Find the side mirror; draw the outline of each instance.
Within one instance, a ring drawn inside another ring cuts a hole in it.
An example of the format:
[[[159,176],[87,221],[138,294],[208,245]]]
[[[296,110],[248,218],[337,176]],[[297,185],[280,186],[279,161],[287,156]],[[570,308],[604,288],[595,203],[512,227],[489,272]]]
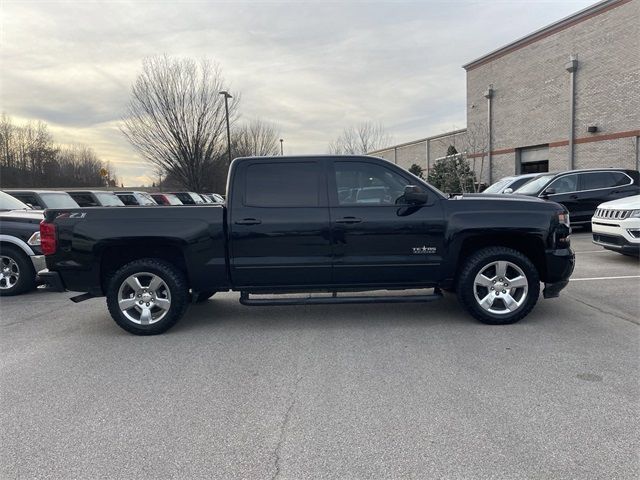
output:
[[[503,194],[509,194],[513,193],[513,189],[511,188],[506,188],[503,192]]]
[[[417,186],[411,185],[405,186],[404,194],[404,198],[407,203],[414,204],[423,204],[427,203],[428,199],[428,193],[421,188]]]
[[[557,191],[553,188],[546,188],[548,189],[544,190],[543,195],[544,196],[554,195],[556,192]]]

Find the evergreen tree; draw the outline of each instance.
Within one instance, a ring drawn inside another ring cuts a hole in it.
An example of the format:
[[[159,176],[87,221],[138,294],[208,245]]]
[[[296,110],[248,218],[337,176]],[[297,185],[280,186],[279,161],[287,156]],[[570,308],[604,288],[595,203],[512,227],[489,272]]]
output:
[[[462,193],[474,191],[475,175],[464,156],[459,154],[453,145],[450,145],[447,150],[447,156],[435,162],[433,168],[429,170],[428,181],[430,183],[445,193]]]
[[[414,175],[422,179],[424,179],[424,169],[419,165],[414,163],[409,169],[408,171]]]

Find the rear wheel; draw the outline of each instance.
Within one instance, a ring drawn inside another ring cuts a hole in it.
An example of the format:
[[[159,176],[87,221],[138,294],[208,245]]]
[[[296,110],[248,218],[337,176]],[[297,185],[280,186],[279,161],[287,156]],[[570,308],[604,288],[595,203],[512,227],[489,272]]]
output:
[[[123,266],[112,276],[109,282],[107,292],[107,305],[113,319],[122,328],[131,333],[139,335],[152,335],[165,332],[174,325],[183,315],[188,305],[189,296],[185,278],[182,272],[170,263],[157,259],[150,258],[133,261]]]
[[[36,274],[32,264],[28,256],[21,250],[16,247],[2,245],[0,248],[0,296],[11,296],[21,294],[33,290],[36,286]]]
[[[521,253],[515,250],[503,247],[493,247],[480,250],[471,256],[464,267],[459,277],[457,290],[461,303],[472,315],[483,323],[495,325],[512,324],[525,317],[534,307],[538,299],[540,290],[539,275],[535,267],[529,259]]]

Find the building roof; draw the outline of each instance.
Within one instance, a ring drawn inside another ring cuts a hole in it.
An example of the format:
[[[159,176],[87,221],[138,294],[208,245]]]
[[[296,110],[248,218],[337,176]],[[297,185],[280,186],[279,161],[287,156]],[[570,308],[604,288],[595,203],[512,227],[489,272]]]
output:
[[[630,2],[631,0],[604,0],[533,32],[502,47],[486,54],[464,65],[463,68],[468,71],[492,61],[558,32],[582,22],[607,11]]]

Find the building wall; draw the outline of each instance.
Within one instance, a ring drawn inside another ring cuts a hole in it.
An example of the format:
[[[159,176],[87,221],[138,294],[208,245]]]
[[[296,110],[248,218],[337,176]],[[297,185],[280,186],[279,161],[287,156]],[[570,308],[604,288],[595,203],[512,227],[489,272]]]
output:
[[[427,176],[429,168],[437,158],[445,156],[449,146],[453,144],[460,153],[466,150],[466,140],[465,129],[434,136],[408,143],[391,146],[387,148],[368,153],[371,155],[386,159],[408,170],[414,164],[420,165],[425,171],[425,177]]]
[[[640,129],[640,0],[618,2],[617,6],[486,63],[467,66],[467,128],[487,128],[487,100],[483,95],[489,85],[493,85],[492,114],[492,150],[500,153],[493,156],[491,181],[516,172],[517,148],[549,144],[549,170],[556,171],[570,168],[568,143],[570,123],[570,75],[565,68],[570,56],[575,55],[579,63],[575,78],[575,133],[574,168],[609,166],[637,167],[634,143]],[[587,125],[597,125],[598,133],[587,133]]]

